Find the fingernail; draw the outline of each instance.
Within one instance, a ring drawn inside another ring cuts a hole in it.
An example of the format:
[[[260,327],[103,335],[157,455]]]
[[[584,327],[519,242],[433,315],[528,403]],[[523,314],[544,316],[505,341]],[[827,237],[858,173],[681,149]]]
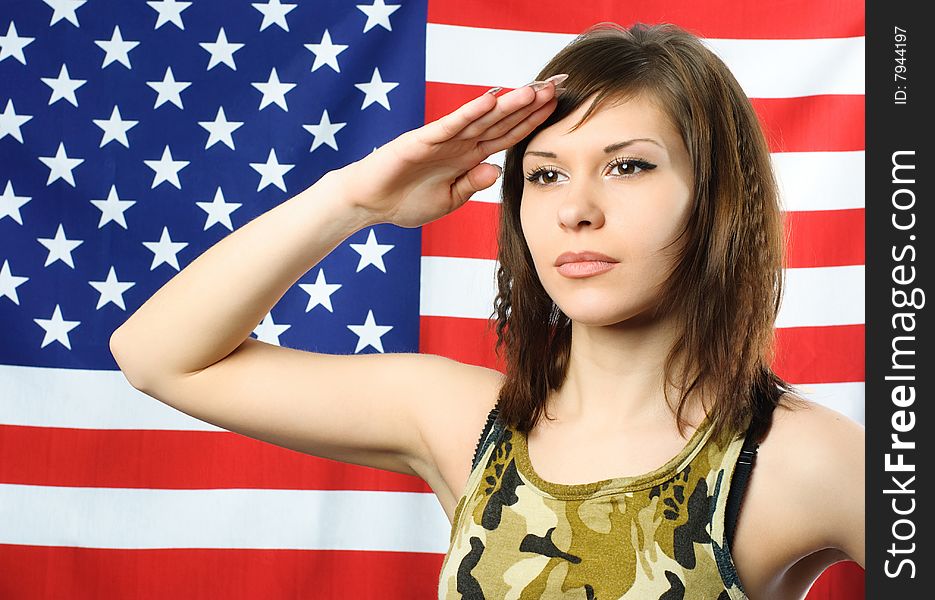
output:
[[[568,78],[569,74],[557,74],[546,79],[545,81],[552,81],[557,87]]]
[[[566,89],[565,87],[556,87],[555,90],[555,96],[558,96],[567,90]]]
[[[486,92],[485,93],[494,95],[504,88],[500,87],[495,87],[493,88],[492,88]]]

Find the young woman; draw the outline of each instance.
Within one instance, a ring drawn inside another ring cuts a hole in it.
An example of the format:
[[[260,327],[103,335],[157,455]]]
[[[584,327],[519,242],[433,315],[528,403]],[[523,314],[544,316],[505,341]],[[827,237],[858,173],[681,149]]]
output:
[[[693,36],[673,26],[601,26],[584,33],[546,64],[534,83],[499,96],[487,92],[438,120],[406,133],[231,233],[174,277],[114,333],[110,349],[133,386],[189,415],[245,435],[317,456],[419,476],[431,486],[453,524],[439,583],[439,598],[800,599],[827,565],[850,558],[864,565],[864,428],[835,411],[804,400],[771,370],[773,330],[782,290],[783,244],[781,213],[769,152],[751,104],[725,65]],[[415,228],[446,215],[498,180],[499,169],[483,160],[504,149],[496,318],[499,350],[505,351],[507,373],[427,354],[325,355],[270,345],[248,337],[253,328],[295,282],[352,233],[380,222]]]

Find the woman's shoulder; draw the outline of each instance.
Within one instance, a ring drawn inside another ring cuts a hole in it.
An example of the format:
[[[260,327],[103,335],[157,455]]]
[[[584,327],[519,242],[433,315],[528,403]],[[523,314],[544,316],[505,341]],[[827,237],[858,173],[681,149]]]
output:
[[[857,551],[855,529],[864,519],[864,454],[865,442],[864,427],[853,419],[829,407],[786,392],[774,411],[772,426],[758,448],[755,471],[759,469],[772,482],[770,486],[781,499],[796,535],[809,539],[815,548],[834,547],[850,554]]]
[[[760,445],[760,452],[776,453],[776,459],[786,463],[791,470],[805,476],[828,475],[828,471],[857,460],[863,461],[864,429],[863,425],[832,408],[791,393],[784,393],[773,413],[773,423]],[[859,449],[859,457],[853,454]]]

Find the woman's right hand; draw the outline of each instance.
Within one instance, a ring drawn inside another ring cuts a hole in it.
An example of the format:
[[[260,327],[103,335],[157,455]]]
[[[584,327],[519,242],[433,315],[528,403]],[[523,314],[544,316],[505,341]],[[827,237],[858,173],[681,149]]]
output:
[[[499,176],[499,168],[483,161],[493,154],[509,148],[524,138],[548,117],[557,104],[554,84],[550,79],[538,92],[529,85],[514,89],[500,97],[485,93],[446,115],[417,129],[402,134],[361,159],[344,167],[344,187],[351,203],[365,211],[373,223],[392,223],[402,227],[415,228],[442,217],[463,205],[476,192],[492,185]]]

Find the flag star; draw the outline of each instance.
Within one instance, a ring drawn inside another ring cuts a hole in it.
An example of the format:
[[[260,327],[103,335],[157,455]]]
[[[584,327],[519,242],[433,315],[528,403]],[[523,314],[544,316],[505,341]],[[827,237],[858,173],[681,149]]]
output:
[[[49,177],[47,183],[48,186],[57,179],[62,179],[69,183],[72,187],[75,187],[75,182],[72,171],[75,167],[84,162],[84,159],[68,157],[63,143],[61,141],[56,154],[54,157],[38,157],[50,170]]]
[[[278,0],[269,0],[266,4],[260,3],[254,3],[251,5],[263,14],[263,19],[260,28],[261,32],[271,25],[275,24],[285,31],[289,31],[286,15],[298,6],[295,4],[283,4]]]
[[[193,2],[180,2],[176,0],[159,0],[157,1],[146,1],[149,6],[158,12],[158,17],[154,29],[157,29],[167,22],[171,22],[176,25],[179,29],[184,30],[184,25],[182,20],[181,13],[190,6]]]
[[[276,68],[272,68],[270,76],[266,83],[261,82],[257,82],[250,84],[262,93],[259,109],[260,110],[273,103],[276,104],[288,112],[288,108],[285,97],[286,94],[298,85],[294,83],[283,83],[279,80]]]
[[[369,83],[356,83],[355,86],[366,94],[361,107],[362,110],[376,101],[390,111],[390,106],[387,96],[388,92],[398,86],[399,82],[383,82],[380,75],[378,68],[375,68]]]
[[[205,146],[206,150],[218,142],[222,142],[231,149],[235,150],[234,142],[231,134],[245,123],[243,122],[232,122],[227,120],[223,107],[219,107],[216,117],[214,121],[208,121],[198,122],[198,124],[209,132],[209,137]]]
[[[240,43],[232,43],[228,42],[224,29],[221,27],[216,42],[208,42],[198,43],[201,47],[211,54],[207,70],[211,70],[216,65],[222,63],[228,65],[231,69],[236,71],[236,65],[233,56],[234,52],[242,48],[246,44]]]
[[[346,126],[346,123],[331,123],[327,110],[325,109],[321,118],[317,125],[303,125],[302,127],[314,136],[310,151],[313,151],[322,144],[326,144],[335,150],[339,150],[335,139],[334,134]]]
[[[51,319],[33,319],[37,324],[45,330],[45,335],[40,348],[43,348],[56,340],[71,351],[71,347],[68,333],[80,324],[80,321],[64,321],[59,304],[56,305]]]
[[[112,36],[110,40],[98,40],[93,42],[106,52],[101,69],[116,61],[124,65],[129,69],[131,66],[128,54],[134,48],[139,45],[140,41],[125,41],[122,37],[119,26],[115,26]]]
[[[243,205],[240,203],[233,203],[225,201],[222,190],[218,186],[213,202],[196,202],[196,205],[207,213],[207,218],[204,227],[205,232],[216,223],[220,223],[232,231],[233,227],[230,216],[233,212]]]
[[[333,44],[328,29],[324,31],[320,44],[305,44],[304,46],[315,55],[315,60],[311,69],[312,73],[322,66],[326,64],[332,68],[335,72],[340,73],[340,70],[337,58],[339,54],[350,46]]]
[[[331,284],[327,283],[324,273],[324,269],[320,269],[314,284],[300,284],[299,287],[309,295],[309,300],[305,310],[307,312],[311,311],[315,306],[321,305],[330,312],[334,313],[331,301],[331,295],[336,291],[342,287],[342,284]]]
[[[173,160],[169,146],[166,145],[162,157],[158,160],[144,160],[145,164],[154,170],[154,177],[151,188],[153,189],[162,182],[169,182],[177,188],[181,189],[178,173],[181,169],[190,164],[190,161],[181,161]]]
[[[363,30],[364,33],[377,25],[384,27],[387,31],[392,31],[389,16],[401,7],[401,5],[386,5],[383,0],[374,0],[374,4],[370,5],[356,5],[356,7],[367,15],[367,21]]]
[[[89,281],[88,283],[96,290],[101,293],[97,304],[95,308],[99,309],[111,302],[126,311],[126,307],[123,298],[123,293],[137,284],[133,282],[120,282],[117,278],[114,267],[111,265],[106,281]]]
[[[29,37],[22,37],[18,35],[14,22],[11,21],[6,35],[0,35],[0,62],[9,57],[14,58],[25,65],[26,61],[23,51],[24,48],[35,40],[35,38]]]
[[[63,19],[67,20],[76,26],[80,26],[75,11],[84,4],[88,0],[44,0],[42,1],[54,10],[50,21],[50,26]]]
[[[88,80],[71,79],[66,66],[63,62],[58,78],[41,78],[42,81],[49,86],[52,90],[48,104],[51,105],[61,99],[65,99],[77,108],[78,104],[75,92],[78,88],[85,84]]]
[[[31,200],[31,197],[22,197],[16,196],[12,184],[11,180],[7,182],[4,192],[0,197],[0,222],[4,217],[8,216],[23,226],[23,221],[19,209]]]
[[[3,113],[0,113],[0,141],[8,134],[23,144],[23,139],[20,127],[34,117],[31,115],[17,115],[11,98],[8,101]]]
[[[191,82],[177,82],[174,78],[171,67],[167,67],[166,72],[162,81],[149,81],[145,83],[158,93],[154,106],[154,109],[168,101],[180,108],[184,108],[181,100],[180,93],[191,85]]]
[[[257,189],[259,191],[272,184],[285,192],[286,188],[283,177],[287,172],[294,168],[295,164],[280,164],[276,156],[275,149],[271,149],[266,163],[250,163],[250,166],[256,170],[261,175],[261,179]]]
[[[172,266],[178,271],[180,269],[177,257],[177,253],[190,244],[183,242],[173,242],[168,232],[168,228],[164,226],[162,232],[159,242],[142,242],[145,247],[154,253],[153,261],[150,268],[152,270],[162,263],[166,263]]]
[[[96,119],[92,121],[103,130],[103,133],[99,148],[112,141],[117,141],[129,149],[129,143],[127,137],[127,131],[139,123],[138,121],[130,120],[122,120],[119,108],[116,104],[109,119]]]
[[[128,229],[125,218],[124,213],[128,208],[137,202],[133,200],[123,200],[118,197],[115,185],[112,185],[110,191],[106,200],[91,200],[90,202],[101,211],[101,218],[98,225],[99,229],[111,221],[113,221],[121,225],[125,230]]]
[[[20,305],[16,288],[30,279],[27,277],[21,277],[12,275],[8,260],[4,260],[3,266],[0,269],[0,298],[5,296],[10,298],[15,304]]]
[[[38,238],[37,241],[50,250],[44,265],[45,267],[59,260],[64,262],[74,269],[74,265],[71,253],[76,247],[84,243],[84,240],[71,240],[66,238],[62,224],[60,223],[54,238]]]
[[[384,351],[381,339],[394,326],[381,326],[376,324],[372,310],[368,310],[368,314],[364,324],[360,325],[347,325],[348,329],[358,336],[358,342],[355,350],[355,354],[359,352],[367,346],[371,346],[383,354]]]
[[[252,331],[257,335],[257,339],[264,342],[275,345],[281,345],[279,338],[283,333],[291,327],[291,325],[276,325],[270,312],[266,316],[261,323]]]
[[[360,254],[360,259],[356,271],[359,272],[368,265],[372,264],[385,273],[386,269],[383,260],[383,255],[396,246],[378,243],[373,229],[370,228],[366,244],[357,244],[353,243],[349,244],[352,249]]]

